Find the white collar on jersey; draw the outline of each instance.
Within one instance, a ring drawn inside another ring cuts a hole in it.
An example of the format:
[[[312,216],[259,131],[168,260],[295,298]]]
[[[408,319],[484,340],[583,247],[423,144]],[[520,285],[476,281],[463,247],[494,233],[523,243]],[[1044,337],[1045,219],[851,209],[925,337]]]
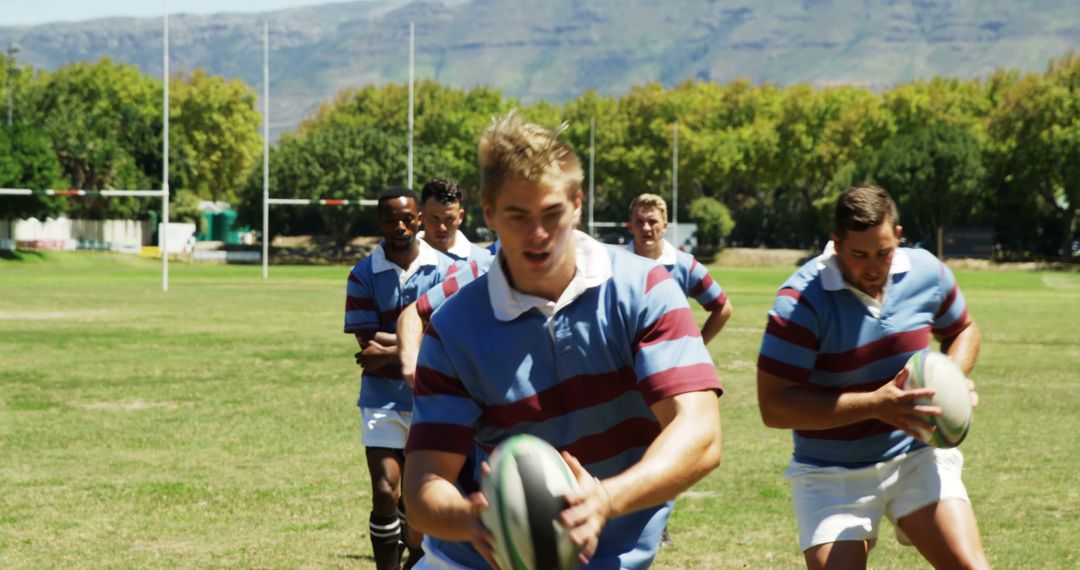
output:
[[[372,272],[379,273],[392,270],[398,272],[400,281],[404,282],[420,268],[426,266],[438,266],[438,255],[435,249],[421,239],[417,239],[419,246],[419,252],[417,256],[408,267],[404,269],[387,259],[383,245],[383,241],[379,243],[371,254],[372,262]]]
[[[455,230],[456,232],[454,240],[454,245],[446,252],[459,258],[468,258],[471,253],[471,243],[463,233],[459,230]],[[423,240],[426,232],[422,229],[417,235],[418,239]]]
[[[676,265],[677,261],[677,251],[673,245],[665,239],[662,239],[662,248],[661,255],[655,260],[660,264],[666,266]],[[635,253],[634,240],[630,240],[626,247],[630,252]]]
[[[822,284],[825,289],[831,291],[836,291],[849,288],[844,279],[837,263],[834,243],[830,240],[826,245],[822,254],[817,257],[817,268],[822,274]],[[909,272],[911,268],[910,258],[904,249],[898,247],[894,252],[888,276]],[[886,287],[891,280],[887,279]]]
[[[511,287],[502,266],[501,257],[492,264],[489,274],[487,285],[495,318],[500,321],[510,321],[533,308],[537,308],[549,318],[559,310],[568,305],[590,288],[600,285],[613,275],[612,263],[605,246],[581,231],[574,230],[576,271],[574,276],[556,303],[541,297],[525,294]]]

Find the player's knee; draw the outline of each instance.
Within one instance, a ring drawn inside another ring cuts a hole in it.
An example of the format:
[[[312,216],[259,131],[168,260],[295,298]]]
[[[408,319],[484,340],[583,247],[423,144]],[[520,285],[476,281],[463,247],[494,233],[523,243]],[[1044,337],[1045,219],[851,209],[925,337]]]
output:
[[[396,481],[393,481],[387,478],[376,478],[373,483],[373,491],[374,495],[384,498],[393,502],[396,508],[400,490]]]

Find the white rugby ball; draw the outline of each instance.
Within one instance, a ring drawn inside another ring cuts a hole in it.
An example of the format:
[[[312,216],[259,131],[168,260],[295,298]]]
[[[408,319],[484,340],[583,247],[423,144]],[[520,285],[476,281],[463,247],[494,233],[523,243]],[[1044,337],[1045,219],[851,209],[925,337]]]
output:
[[[498,445],[488,460],[492,472],[482,480],[482,490],[490,506],[481,515],[482,521],[494,537],[494,552],[496,560],[503,570],[559,570],[579,567],[577,556],[578,550],[570,540],[568,531],[559,520],[559,513],[567,507],[566,495],[577,489],[576,481],[568,466],[556,449],[538,437],[522,434],[509,438]]]
[[[931,399],[920,399],[916,401],[922,405],[933,405],[941,408],[942,412],[941,416],[929,416],[925,418],[937,428],[931,432],[919,430],[923,440],[934,447],[949,448],[958,446],[966,437],[973,419],[973,410],[966,375],[951,359],[938,351],[924,350],[914,354],[906,365],[910,373],[905,382],[905,389],[928,388],[935,390],[935,396]]]

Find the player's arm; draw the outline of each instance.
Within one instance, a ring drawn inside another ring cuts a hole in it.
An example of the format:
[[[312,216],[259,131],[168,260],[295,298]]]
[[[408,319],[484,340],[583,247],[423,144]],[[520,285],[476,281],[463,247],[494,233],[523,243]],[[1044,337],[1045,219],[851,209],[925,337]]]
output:
[[[706,266],[693,259],[689,271],[688,295],[693,297],[710,313],[701,329],[701,334],[704,344],[708,345],[722,329],[732,315],[733,308],[727,296],[716,281],[711,276]]]
[[[397,322],[397,351],[401,366],[402,377],[409,386],[413,386],[415,379],[416,364],[423,335],[424,324],[418,312],[416,303],[411,303],[402,310]]]
[[[981,346],[981,333],[976,323],[969,319],[960,332],[950,337],[943,337],[935,335],[940,344],[941,351],[956,363],[963,371],[965,375],[969,375],[974,368]],[[979,397],[975,389],[975,383],[969,377],[968,384],[971,395],[972,407],[978,407]]]
[[[662,427],[661,432],[648,448],[640,461],[621,473],[602,481],[591,476],[574,457],[564,452],[564,456],[579,482],[579,493],[567,498],[570,506],[560,515],[570,532],[571,540],[582,548],[581,562],[585,564],[595,551],[600,533],[607,520],[672,500],[718,466],[721,460],[721,427],[717,397],[714,391],[699,391],[680,394],[657,402],[650,407]]]
[[[481,511],[489,506],[482,493],[475,493],[469,497],[462,496],[452,481],[465,463],[465,455],[442,451],[422,450],[409,453],[406,461],[402,487],[410,526],[418,531],[444,540],[469,542],[493,568],[497,568],[492,551],[492,535],[484,526],[480,518]]]
[[[942,264],[939,285],[942,300],[936,310],[932,328],[933,335],[940,344],[940,350],[952,359],[961,369],[968,376],[974,368],[981,347],[981,334],[979,328],[969,314],[964,296],[959,288],[954,275],[948,267]],[[969,378],[969,388],[972,394],[972,405],[978,404],[978,395],[975,391],[974,383]]]
[[[707,345],[712,341],[723,328],[731,317],[733,313],[733,308],[730,299],[719,308],[710,312],[706,320],[701,329],[702,341]]]
[[[453,483],[465,462],[466,455],[442,451],[418,450],[409,453],[404,472],[403,489],[410,525],[421,532],[443,539],[455,541],[469,540],[471,536],[471,527],[479,523],[478,513],[470,500],[462,496]]]
[[[873,419],[879,420],[894,426],[912,435],[917,436],[916,426],[931,427],[921,416],[926,415],[940,415],[941,411],[939,407],[918,405],[916,399],[933,397],[934,391],[929,389],[904,390],[903,385],[907,375],[907,369],[901,370],[893,379],[872,392],[841,392],[823,389],[782,378],[759,367],[757,377],[757,388],[760,413],[766,426],[781,429],[821,430],[835,428]]]
[[[949,337],[934,335],[940,344],[941,351],[950,357],[964,371],[965,375],[970,374],[974,367],[981,348],[981,333],[976,323],[972,320],[968,320],[961,331]]]
[[[359,332],[355,335],[361,351],[355,354],[357,364],[368,370],[374,370],[398,362],[397,336],[392,333],[371,330]]]
[[[674,498],[720,465],[722,453],[721,423],[717,393],[711,390],[684,393],[657,402],[650,407],[661,426],[661,432],[648,448],[640,461],[620,474],[602,481],[610,499],[611,511],[609,518],[616,517],[657,505]]]

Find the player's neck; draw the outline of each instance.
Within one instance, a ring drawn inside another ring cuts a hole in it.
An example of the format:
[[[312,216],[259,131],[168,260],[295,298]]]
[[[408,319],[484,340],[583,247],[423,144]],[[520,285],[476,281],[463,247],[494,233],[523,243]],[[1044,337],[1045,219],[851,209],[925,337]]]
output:
[[[408,249],[396,251],[386,248],[383,249],[387,260],[406,270],[419,255],[420,247],[418,241],[414,240]]]
[[[663,252],[663,240],[657,240],[654,245],[650,247],[639,243],[635,241],[634,248],[635,253],[641,256],[656,260],[660,257]]]
[[[453,246],[453,239],[446,249],[441,248],[436,242],[433,234],[428,234],[426,231],[422,239],[430,246],[435,249],[444,252],[444,253]]]

